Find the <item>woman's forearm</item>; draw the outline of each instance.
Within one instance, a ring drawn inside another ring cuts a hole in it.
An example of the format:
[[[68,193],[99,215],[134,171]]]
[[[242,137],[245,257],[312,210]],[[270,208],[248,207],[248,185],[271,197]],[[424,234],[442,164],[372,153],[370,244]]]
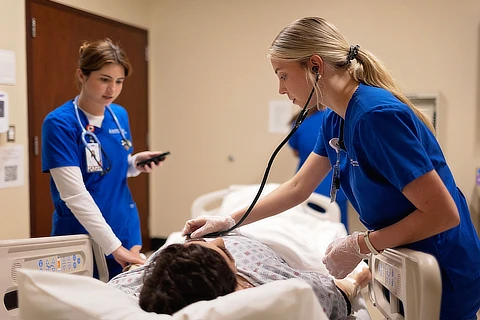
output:
[[[371,232],[369,238],[374,248],[380,251],[388,248],[392,248],[422,240],[440,233],[454,227],[458,224],[456,220],[453,220],[449,223],[442,222],[441,219],[432,219],[423,212],[416,210],[400,221],[388,227]],[[365,243],[363,236],[359,236],[360,253],[368,253],[370,252]]]
[[[369,237],[375,249],[379,250],[396,247],[422,240],[450,229],[458,225],[460,221],[458,210],[452,197],[434,170],[413,181],[404,188],[403,192],[408,199],[414,204],[417,209],[406,217],[394,224],[384,228],[372,232]],[[359,242],[362,253],[368,253],[363,237],[360,237]]]
[[[120,247],[121,243],[105,220],[95,202],[83,183],[81,172],[78,167],[62,167],[49,170],[59,191],[61,198],[74,215],[91,236],[100,246],[107,255]]]

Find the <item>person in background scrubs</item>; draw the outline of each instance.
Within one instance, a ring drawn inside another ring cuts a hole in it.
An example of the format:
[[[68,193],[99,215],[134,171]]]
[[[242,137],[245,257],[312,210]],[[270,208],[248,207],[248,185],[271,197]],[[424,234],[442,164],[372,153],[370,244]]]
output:
[[[299,158],[299,162],[297,172],[301,168],[310,154],[314,149],[321,126],[323,120],[324,110],[319,110],[316,108],[311,108],[303,122],[298,128],[288,141],[289,145],[293,150],[294,155]],[[341,221],[344,225],[348,234],[348,204],[345,195],[341,189],[339,189],[336,195],[336,203],[339,205],[341,214]],[[324,179],[313,192],[330,197],[330,190],[332,179],[332,171],[330,171]],[[292,118],[292,124],[293,126],[298,116],[298,114]],[[313,206],[311,207],[317,210],[319,210]]]
[[[127,111],[122,107],[113,103],[121,92],[125,78],[131,73],[131,66],[124,51],[109,39],[105,39],[90,43],[84,43],[81,47],[76,76],[80,90],[79,95],[74,99],[68,101],[48,114],[44,121],[42,129],[42,171],[51,173],[51,192],[54,205],[52,236],[79,234],[88,234],[100,245],[107,257],[107,264],[110,278],[120,273],[127,264],[144,263],[140,253],[142,245],[140,222],[137,208],[127,184],[127,178],[136,176],[143,172],[150,173],[153,167],[161,164],[156,162],[142,167],[135,164],[161,153],[146,151],[132,155],[131,135]]]
[[[293,22],[285,27],[273,41],[268,54],[273,68],[279,79],[279,92],[286,95],[297,105],[303,107],[313,87],[316,92],[308,108],[326,107],[321,130],[315,148],[296,175],[258,202],[243,224],[247,224],[282,212],[306,200],[333,167],[334,171],[332,196],[338,188],[337,180],[368,231],[355,233],[330,243],[323,261],[332,275],[338,278],[346,277],[359,262],[370,254],[377,254],[386,248],[405,247],[434,255],[438,262],[442,277],[441,319],[475,319],[480,305],[480,242],[473,225],[465,197],[457,186],[440,146],[435,137],[433,125],[405,96],[386,67],[373,54],[357,45],[350,45],[336,27],[323,18],[307,17]],[[203,217],[187,221],[182,234],[195,238],[212,232],[230,229],[246,213],[244,208],[226,217]]]

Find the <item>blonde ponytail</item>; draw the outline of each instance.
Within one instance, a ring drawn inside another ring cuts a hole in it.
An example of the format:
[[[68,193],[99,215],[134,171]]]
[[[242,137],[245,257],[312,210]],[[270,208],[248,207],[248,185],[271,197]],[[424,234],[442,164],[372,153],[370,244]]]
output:
[[[410,107],[415,114],[429,129],[433,133],[435,133],[435,129],[430,119],[417,108],[415,106],[405,95],[399,88],[391,74],[381,61],[368,51],[366,50],[359,49],[355,58],[356,62],[350,63],[349,71],[351,75],[356,81],[364,83],[368,85],[385,89],[389,91],[398,99]]]
[[[413,104],[402,92],[398,87],[391,74],[379,59],[366,50],[360,49],[360,46],[350,46],[344,37],[334,25],[322,18],[316,17],[308,17],[294,21],[283,29],[274,40],[268,52],[268,57],[273,61],[296,62],[301,66],[305,66],[312,55],[318,55],[327,63],[335,68],[348,70],[352,77],[357,81],[369,85],[385,89],[389,91],[402,102],[409,106],[420,120],[434,133],[434,128],[432,122],[418,109]],[[318,86],[316,86],[316,92],[317,96],[322,96]]]

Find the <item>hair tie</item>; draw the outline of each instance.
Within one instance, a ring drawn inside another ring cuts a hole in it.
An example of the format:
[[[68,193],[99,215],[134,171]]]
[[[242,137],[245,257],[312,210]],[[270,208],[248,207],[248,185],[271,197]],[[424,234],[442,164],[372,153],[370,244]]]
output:
[[[356,59],[356,57],[358,53],[360,47],[357,43],[357,45],[351,45],[349,51],[347,58],[347,64],[349,64],[351,60]]]

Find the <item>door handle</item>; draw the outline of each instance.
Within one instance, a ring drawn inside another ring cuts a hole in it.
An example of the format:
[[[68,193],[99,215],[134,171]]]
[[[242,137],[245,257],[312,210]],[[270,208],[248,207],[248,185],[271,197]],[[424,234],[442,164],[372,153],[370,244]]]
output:
[[[37,135],[36,136],[35,134],[33,143],[34,151],[34,155],[37,156],[39,155],[39,139]]]

